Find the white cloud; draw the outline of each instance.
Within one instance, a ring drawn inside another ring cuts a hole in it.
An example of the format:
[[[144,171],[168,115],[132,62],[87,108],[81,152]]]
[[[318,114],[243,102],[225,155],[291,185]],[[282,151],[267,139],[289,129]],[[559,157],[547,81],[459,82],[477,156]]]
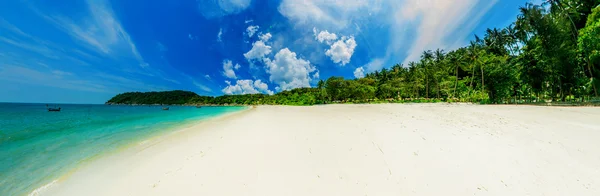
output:
[[[234,94],[259,94],[257,93],[273,94],[273,91],[272,91],[268,89],[268,85],[260,80],[252,81],[254,80],[237,80],[235,84],[233,86],[230,81],[225,81],[225,83],[229,86],[227,86],[221,91],[225,94],[231,95]]]
[[[269,33],[265,33],[267,34],[263,34],[259,35],[259,39],[264,42],[266,42],[272,38],[272,35]]]
[[[222,28],[220,28],[218,33],[217,36],[217,40],[218,42],[222,42]]]
[[[268,89],[268,85],[267,84],[263,82],[259,79],[260,80],[255,80],[254,83],[254,87],[259,91],[263,93],[265,93],[270,95],[274,94],[272,93],[274,92]]]
[[[198,36],[194,36],[190,34],[188,34],[188,38],[191,40],[198,40]]]
[[[440,48],[447,50],[455,49],[468,43],[468,38],[484,16],[499,0],[371,0],[355,0],[351,1],[329,0],[283,0],[277,10],[299,28],[326,28],[331,31],[340,32],[358,32],[354,34],[360,36],[362,29],[372,32],[371,27],[386,27],[390,37],[380,38],[373,38],[367,37],[367,39],[390,39],[384,48],[386,61],[400,61],[407,56],[404,63],[418,59],[423,50]]]
[[[319,70],[315,70],[317,71],[313,74],[312,78],[315,79],[319,79],[320,78],[320,74]]]
[[[248,36],[251,37],[258,31],[259,27],[260,26],[256,26],[256,25],[254,26],[248,26],[246,30]]]
[[[211,91],[213,90],[208,87],[195,81],[192,81],[193,85],[194,85],[199,89],[206,92],[213,92]]]
[[[343,66],[349,63],[352,56],[357,45],[357,44],[353,36],[342,36],[338,41],[338,36],[334,33],[330,33],[326,30],[318,32],[316,28],[313,28],[313,32],[315,39],[321,43],[325,43],[331,47],[325,51],[326,56],[330,57],[331,60],[335,63],[337,63]]]
[[[39,13],[41,15],[46,19],[56,24],[59,28],[67,33],[88,48],[98,51],[100,53],[111,56],[128,57],[132,56],[138,61],[140,66],[147,66],[130,37],[114,14],[108,1],[95,1],[89,0],[87,2],[89,15],[83,15],[82,17],[78,17],[79,21],[73,21],[72,19],[62,16],[49,16]]]
[[[283,0],[278,7],[278,11],[284,16],[300,25],[316,25],[320,27],[327,27],[335,29],[341,29],[352,23],[355,18],[358,19],[373,12],[378,12],[381,8],[381,4],[382,0],[354,0],[350,1],[330,0]]]
[[[236,14],[246,9],[251,4],[251,0],[197,0],[199,10],[205,18],[212,18],[226,16],[224,15]]]
[[[400,44],[409,38],[413,40],[412,44],[409,48],[407,54],[408,56],[402,64],[419,59],[420,55],[424,50],[440,48],[448,50],[463,45],[466,39],[472,32],[482,16],[494,5],[499,1],[497,0],[459,0],[455,1],[439,0],[430,0],[427,2],[420,0],[406,0],[400,4],[393,4],[392,8],[400,10],[392,17],[395,20],[392,22],[393,32],[387,55],[391,55],[407,45]],[[416,37],[411,37],[403,36],[407,27],[414,28]],[[414,22],[418,22],[415,28]]]
[[[257,41],[252,44],[253,46],[251,50],[244,54],[244,57],[249,61],[250,61],[254,59],[261,59],[268,54],[272,53],[271,52],[271,46],[266,45],[263,41]]]
[[[245,24],[247,24],[253,22],[255,20],[245,20]]]
[[[330,57],[332,61],[339,64],[343,66],[350,62],[352,56],[354,52],[355,47],[358,45],[352,36],[348,37],[343,36],[340,40],[339,40],[335,42],[331,45],[330,49],[326,50],[326,55]]]
[[[204,92],[212,92],[212,89],[211,89],[207,86],[198,82],[192,77],[188,75],[184,74],[181,75],[185,77],[186,77],[191,81],[194,86],[195,86],[200,90]],[[205,77],[207,76],[209,75],[205,75]]]
[[[210,74],[209,76],[208,74],[204,76],[207,80],[211,80]]]
[[[377,71],[383,68],[384,64],[384,63],[383,59],[379,58],[371,60],[372,61],[367,64],[362,67],[365,67],[367,72],[372,72]]]
[[[364,69],[363,67],[359,67],[358,69],[357,67],[353,73],[356,79],[357,78],[361,78],[365,77]]]
[[[236,70],[240,68],[240,65],[238,64],[233,65],[233,62],[230,60],[224,60],[223,63],[223,75],[227,77],[227,78],[236,79],[237,77],[234,70]]]
[[[334,33],[330,33],[326,30],[318,33],[317,32],[316,28],[313,28],[313,32],[315,36],[315,39],[319,41],[321,43],[325,42],[326,43],[329,45],[331,45],[332,42],[338,39],[337,35]]]
[[[266,58],[264,60],[267,68],[266,72],[270,75],[270,81],[278,85],[277,90],[287,90],[295,88],[306,87],[310,87],[310,83],[311,79],[309,75],[311,73],[317,71],[315,67],[310,64],[310,62],[301,58],[297,58],[296,53],[292,52],[287,48],[283,48],[275,56],[273,60]]]
[[[57,56],[56,51],[44,45],[38,44],[31,44],[23,41],[10,39],[5,37],[0,36],[0,42],[2,42],[24,49],[34,52],[35,52],[44,56],[51,59],[61,59],[59,58],[61,57]]]

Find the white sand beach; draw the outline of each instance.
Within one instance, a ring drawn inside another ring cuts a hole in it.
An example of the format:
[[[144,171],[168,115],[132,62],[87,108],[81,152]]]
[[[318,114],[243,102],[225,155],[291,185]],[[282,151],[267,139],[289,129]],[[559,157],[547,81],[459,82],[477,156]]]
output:
[[[559,195],[600,196],[600,108],[572,107],[538,107],[534,106],[443,104],[377,104],[373,105],[334,105],[303,107],[264,106],[228,116],[203,122],[175,133],[142,143],[124,151],[89,163],[43,192],[42,195],[243,195],[272,196],[293,195],[353,196],[376,195],[432,196],[437,195]]]

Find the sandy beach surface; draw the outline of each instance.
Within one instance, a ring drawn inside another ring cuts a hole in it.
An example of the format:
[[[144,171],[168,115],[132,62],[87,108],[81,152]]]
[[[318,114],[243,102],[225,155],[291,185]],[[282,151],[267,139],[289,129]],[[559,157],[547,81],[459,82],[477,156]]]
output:
[[[600,196],[600,108],[515,106],[506,105],[390,104],[372,105],[334,105],[303,107],[262,106],[225,117],[202,122],[172,134],[138,144],[124,151],[90,162],[44,191],[41,195],[259,195],[263,196],[302,195],[344,196],[385,195],[541,195],[581,195]]]

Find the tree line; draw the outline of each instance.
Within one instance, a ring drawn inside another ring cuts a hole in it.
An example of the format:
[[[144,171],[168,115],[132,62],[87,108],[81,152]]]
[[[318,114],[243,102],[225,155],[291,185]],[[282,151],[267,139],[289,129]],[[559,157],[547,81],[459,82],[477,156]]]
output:
[[[368,74],[365,78],[349,80],[337,77],[333,77],[319,83],[319,88],[324,87],[327,99],[332,101],[373,100],[398,100],[433,99],[452,101],[495,103],[507,103],[551,100],[556,101],[584,101],[598,95],[600,68],[600,0],[548,0],[541,5],[527,4],[521,7],[517,20],[507,27],[500,29],[487,29],[483,37],[475,36],[468,46],[447,52],[441,49],[424,51],[419,60],[405,65],[399,64]]]
[[[405,65],[399,64],[370,73],[359,79],[347,79],[340,77],[333,77],[319,81],[316,87],[295,89],[271,95],[256,94],[248,95],[227,95],[216,97],[197,96],[187,97],[186,104],[244,104],[248,105],[261,104],[307,105],[340,102],[434,102],[438,101],[459,102],[506,103],[541,102],[548,100],[557,101],[581,102],[597,99],[600,85],[600,0],[546,0],[541,6],[528,3],[521,7],[516,21],[502,29],[487,29],[483,37],[477,36],[466,46],[450,51],[445,51],[440,49],[424,51],[418,60]],[[183,102],[181,98],[176,96],[177,103]]]

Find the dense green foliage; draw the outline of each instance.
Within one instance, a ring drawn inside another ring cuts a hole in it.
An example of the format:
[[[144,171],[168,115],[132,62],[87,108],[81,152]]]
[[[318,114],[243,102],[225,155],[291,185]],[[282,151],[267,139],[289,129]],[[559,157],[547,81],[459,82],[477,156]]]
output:
[[[154,92],[146,94],[134,93],[125,93],[114,98],[108,103],[147,104],[159,103],[172,104],[270,104],[303,105],[338,102],[346,103],[369,102],[421,102],[452,101],[490,103],[538,102],[546,100],[583,102],[597,96],[600,82],[600,0],[547,0],[541,5],[527,4],[520,8],[520,14],[515,22],[503,29],[488,29],[482,39],[477,36],[468,46],[447,52],[439,49],[424,51],[420,60],[403,65],[399,64],[368,74],[363,78],[350,80],[339,77],[332,77],[324,81],[320,80],[316,88],[303,88],[280,92],[274,95],[255,94],[251,95],[228,95],[216,97],[207,97],[189,94],[192,92],[174,91],[164,94]]]
[[[440,49],[433,51],[429,50],[422,53],[420,60],[403,65],[398,64],[386,69],[367,74],[365,78],[350,80],[334,77],[324,81],[325,101],[372,101],[376,100],[405,101],[421,100],[460,101],[491,103],[505,103],[553,100],[554,101],[584,101],[592,97],[598,97],[597,89],[600,84],[600,18],[599,0],[547,0],[541,5],[527,4],[521,8],[517,21],[503,29],[488,29],[483,37],[476,36],[469,46],[446,52]]]
[[[216,97],[204,96],[200,96],[193,92],[177,90],[175,91],[153,92],[133,92],[123,93],[116,96],[107,101],[106,104],[126,104],[133,105],[137,104],[144,105],[158,104],[173,105],[256,105],[261,104],[284,105],[310,105],[322,103],[318,101],[319,90],[314,88],[299,88],[288,91],[284,91],[273,95],[256,94],[236,95],[225,95]]]
[[[211,98],[213,97],[202,97],[193,92],[176,90],[177,91],[152,92],[130,92],[119,94],[107,101],[107,104],[184,104],[189,103],[192,99]]]

